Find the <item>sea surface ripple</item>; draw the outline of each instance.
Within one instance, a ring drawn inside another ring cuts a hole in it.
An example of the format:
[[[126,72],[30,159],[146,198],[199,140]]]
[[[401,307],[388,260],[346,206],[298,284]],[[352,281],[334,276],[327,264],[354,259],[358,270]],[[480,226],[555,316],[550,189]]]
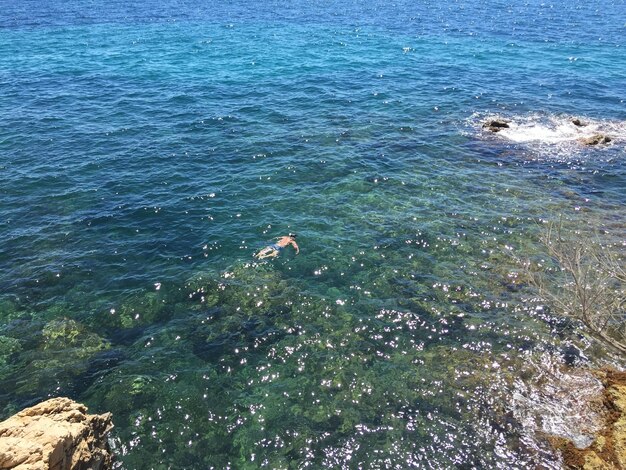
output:
[[[622,363],[572,326],[542,307],[519,279],[519,258],[538,256],[541,224],[562,217],[578,228],[588,225],[624,236],[626,191],[626,106],[625,1],[399,1],[251,2],[53,0],[0,2],[0,418],[50,396],[70,396],[97,412],[112,411],[116,426],[111,439],[121,468],[560,468],[559,458],[527,424],[540,421],[531,410],[567,414],[567,404],[533,402],[532,378],[538,369]],[[301,254],[286,251],[274,262],[253,262],[253,253],[287,232],[297,232]],[[604,147],[582,147],[576,139],[595,131],[608,133],[614,140]],[[483,131],[482,121],[495,116],[511,120],[511,127],[498,135]],[[544,415],[552,433],[571,432]],[[571,125],[574,116],[586,122],[586,131]]]

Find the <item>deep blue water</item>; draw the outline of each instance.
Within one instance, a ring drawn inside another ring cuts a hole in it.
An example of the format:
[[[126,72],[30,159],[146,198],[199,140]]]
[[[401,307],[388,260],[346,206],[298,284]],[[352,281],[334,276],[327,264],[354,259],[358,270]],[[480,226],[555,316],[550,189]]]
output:
[[[0,1],[0,408],[2,417],[49,396],[68,395],[87,404],[93,412],[113,411],[116,427],[112,437],[122,468],[522,468],[558,464],[558,460],[539,440],[530,442],[520,424],[506,419],[516,379],[543,354],[565,362],[568,351],[588,348],[578,361],[591,366],[608,358],[574,327],[537,313],[517,279],[515,258],[536,254],[539,221],[566,217],[575,227],[590,224],[624,237],[626,180],[626,1],[587,2],[416,2],[402,1],[210,2]],[[253,263],[252,254],[277,236],[297,231],[301,254],[288,250],[276,261]],[[602,148],[584,148],[574,141],[573,115],[612,135],[612,144]],[[492,115],[504,116],[519,126],[501,135],[487,135],[481,121]]]

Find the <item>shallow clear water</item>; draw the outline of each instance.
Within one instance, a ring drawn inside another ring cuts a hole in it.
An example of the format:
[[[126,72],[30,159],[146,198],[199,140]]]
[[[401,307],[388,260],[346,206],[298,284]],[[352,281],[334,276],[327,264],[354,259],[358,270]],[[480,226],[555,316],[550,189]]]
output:
[[[572,326],[535,311],[517,280],[515,259],[537,251],[538,221],[564,217],[624,234],[626,56],[624,52],[625,1],[544,3],[470,2],[330,2],[217,4],[192,2],[1,2],[0,27],[0,405],[2,417],[48,396],[68,395],[87,404],[93,412],[113,411],[116,427],[112,437],[123,468],[330,468],[516,468],[558,465],[558,459],[508,414],[529,363],[546,359],[591,364],[606,358],[580,336]],[[275,262],[253,263],[252,253],[286,232],[297,231],[301,254],[288,250]],[[591,129],[607,131],[615,140],[604,148],[582,148],[574,139]],[[484,118],[498,115],[515,124],[501,135],[488,135],[480,128]],[[573,129],[570,116],[585,119],[588,130]]]

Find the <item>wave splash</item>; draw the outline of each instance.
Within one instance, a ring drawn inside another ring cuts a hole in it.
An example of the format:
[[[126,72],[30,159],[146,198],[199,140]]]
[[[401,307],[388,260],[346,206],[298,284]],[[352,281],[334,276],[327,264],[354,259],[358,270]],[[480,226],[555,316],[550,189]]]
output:
[[[616,121],[590,118],[568,115],[561,115],[534,113],[524,116],[515,116],[475,113],[469,118],[469,125],[482,135],[488,134],[498,139],[502,139],[513,143],[531,146],[548,146],[570,150],[576,147],[581,147],[581,141],[597,135],[605,135],[611,139],[610,145],[618,145],[623,146],[626,141],[626,121]],[[502,128],[496,133],[490,132],[482,128],[483,123],[492,120],[502,120],[507,122],[508,127]]]

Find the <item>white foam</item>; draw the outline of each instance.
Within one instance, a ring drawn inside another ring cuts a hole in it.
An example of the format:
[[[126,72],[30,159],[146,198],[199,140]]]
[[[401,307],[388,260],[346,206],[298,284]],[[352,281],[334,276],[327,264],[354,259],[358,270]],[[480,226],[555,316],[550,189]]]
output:
[[[527,142],[560,143],[585,137],[589,130],[589,126],[583,127],[578,127],[571,123],[551,123],[547,124],[532,122],[527,122],[523,123],[511,122],[510,128],[502,130],[498,135],[514,142],[522,143]]]
[[[494,134],[498,138],[507,140],[516,143],[533,145],[538,144],[559,146],[563,144],[576,143],[580,139],[591,137],[598,134],[604,134],[612,139],[612,144],[623,144],[626,140],[626,121],[615,121],[591,119],[581,116],[531,114],[526,116],[500,116],[474,114],[471,119],[474,128],[479,129],[481,133],[489,132],[482,129],[482,123],[492,119],[505,119],[510,126]],[[574,118],[578,119],[584,124],[580,126],[573,123]]]
[[[582,120],[585,126],[577,126],[572,122],[572,118],[564,117],[550,117],[543,119],[539,119],[532,117],[524,119],[511,121],[508,128],[503,129],[499,134],[503,137],[514,142],[520,143],[539,142],[547,144],[557,144],[565,142],[575,141],[582,138],[586,138],[600,133],[608,135],[614,139],[624,138],[625,129],[622,122],[622,129],[613,124],[606,122],[587,120]]]

